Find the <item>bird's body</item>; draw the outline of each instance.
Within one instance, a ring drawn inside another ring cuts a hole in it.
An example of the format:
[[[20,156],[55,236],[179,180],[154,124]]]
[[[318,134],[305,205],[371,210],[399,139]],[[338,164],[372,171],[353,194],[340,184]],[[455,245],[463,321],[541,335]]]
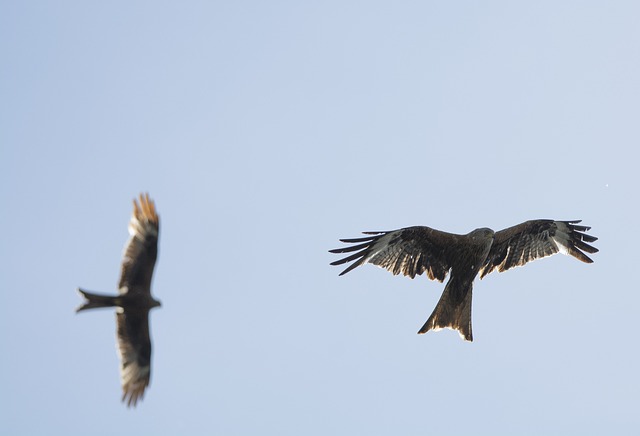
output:
[[[116,307],[117,339],[121,365],[120,370],[123,393],[122,400],[127,402],[128,406],[134,405],[141,399],[150,380],[151,343],[148,318],[150,310],[162,304],[151,295],[151,281],[157,256],[157,248],[159,229],[159,219],[153,203],[147,195],[140,195],[140,206],[134,199],[134,211],[129,226],[130,237],[124,249],[119,287],[119,295],[115,296],[102,295],[78,289],[85,298],[85,303],[78,308],[77,312],[95,308],[108,307]]]
[[[451,234],[420,225],[387,232],[364,232],[370,236],[353,239],[342,239],[341,242],[357,244],[345,248],[329,250],[333,253],[344,253],[356,251],[356,253],[330,264],[339,265],[354,261],[340,275],[347,273],[358,266],[368,262],[387,269],[395,275],[401,273],[412,278],[425,273],[429,279],[443,281],[449,273],[449,280],[435,309],[419,333],[446,328],[456,329],[465,340],[472,341],[471,314],[472,286],[475,278],[479,273],[481,278],[495,269],[501,272],[539,258],[562,252],[587,263],[593,261],[582,252],[594,253],[599,251],[585,242],[595,242],[595,237],[585,234],[590,228],[576,225],[579,221],[532,220],[497,232],[487,228],[477,229],[465,235]]]

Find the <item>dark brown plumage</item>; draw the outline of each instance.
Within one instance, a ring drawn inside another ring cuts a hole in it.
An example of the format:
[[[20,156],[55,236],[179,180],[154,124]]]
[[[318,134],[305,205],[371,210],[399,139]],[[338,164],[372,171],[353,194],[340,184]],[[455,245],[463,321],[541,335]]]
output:
[[[463,339],[472,341],[471,308],[473,279],[479,274],[481,278],[495,270],[502,272],[514,267],[523,265],[530,261],[562,252],[586,263],[594,262],[583,252],[595,253],[599,250],[588,244],[598,239],[585,233],[590,227],[577,225],[582,221],[533,220],[496,232],[487,228],[477,229],[465,235],[452,234],[421,226],[411,227],[385,232],[364,232],[368,237],[340,240],[354,245],[329,251],[333,253],[355,253],[330,264],[337,265],[353,262],[340,275],[344,274],[367,262],[384,268],[396,275],[401,273],[411,278],[425,273],[429,279],[443,282],[449,272],[450,278],[434,311],[418,333],[445,328],[451,328],[458,331]]]
[[[89,309],[104,307],[116,307],[117,341],[121,364],[120,370],[123,393],[122,400],[129,406],[136,406],[138,400],[142,399],[145,389],[149,385],[150,377],[151,342],[149,330],[149,312],[152,308],[160,306],[160,301],[154,299],[151,294],[151,282],[157,255],[157,248],[159,229],[159,220],[154,204],[146,193],[140,196],[140,204],[133,200],[134,211],[129,224],[130,238],[125,246],[122,263],[118,296],[108,296],[92,293],[79,288],[79,292],[86,298],[85,303],[78,308],[77,312]]]

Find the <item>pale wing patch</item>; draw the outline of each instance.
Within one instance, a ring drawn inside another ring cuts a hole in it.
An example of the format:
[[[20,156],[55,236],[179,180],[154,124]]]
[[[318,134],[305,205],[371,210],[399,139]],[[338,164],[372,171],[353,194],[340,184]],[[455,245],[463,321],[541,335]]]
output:
[[[557,229],[553,237],[553,241],[557,244],[558,250],[564,254],[572,256],[585,263],[590,263],[594,262],[583,252],[591,253],[595,253],[599,250],[587,243],[597,241],[597,238],[584,233],[590,229],[589,227],[576,225],[580,221],[570,222],[565,222],[559,221],[555,222]]]
[[[123,389],[122,401],[126,403],[128,407],[132,406],[136,406],[137,402],[143,398],[146,387],[149,385],[150,375],[150,366],[139,366],[135,360],[131,361],[128,361],[128,365],[121,365],[121,372],[120,370],[122,390]],[[122,358],[122,362],[124,363],[126,359]],[[135,355],[132,357],[135,359]]]
[[[557,230],[552,240],[556,243],[556,246],[561,253],[565,255],[570,255],[570,250],[569,250],[571,238],[571,231],[565,223],[561,222],[556,222]]]
[[[364,262],[369,262],[382,268],[387,269],[395,275],[408,271],[411,266],[416,266],[416,257],[406,252],[407,247],[397,242],[391,241],[398,236],[396,231],[382,236],[372,247],[372,252],[365,258]]]

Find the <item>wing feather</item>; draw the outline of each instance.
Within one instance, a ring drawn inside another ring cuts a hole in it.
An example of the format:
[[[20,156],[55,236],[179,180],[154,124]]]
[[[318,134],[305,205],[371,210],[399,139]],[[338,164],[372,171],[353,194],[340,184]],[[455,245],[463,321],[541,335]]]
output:
[[[371,263],[386,269],[396,275],[401,274],[413,278],[426,272],[428,279],[443,281],[451,268],[452,249],[456,246],[458,235],[443,232],[426,227],[418,226],[383,232],[364,232],[364,234],[371,235],[366,237],[340,240],[341,242],[358,244],[329,251],[333,253],[350,253],[357,250],[356,253],[331,263],[331,265],[340,265],[351,262],[354,262],[339,274],[344,275],[353,269],[365,263]]]
[[[590,231],[590,227],[575,225],[582,222],[578,220],[568,221],[540,220],[532,220],[500,231],[495,233],[494,242],[487,258],[480,271],[481,278],[495,270],[502,272],[517,266],[521,266],[533,260],[553,255],[559,252],[570,255],[586,263],[594,262],[585,253],[597,253],[598,249],[588,244],[599,239],[583,232]]]
[[[117,334],[118,350],[120,357],[120,367],[121,383],[123,391],[122,401],[126,403],[128,407],[136,405],[138,401],[142,399],[146,388],[149,384],[151,369],[150,363],[151,353],[151,343],[149,331],[148,314],[149,310],[126,309],[117,312]]]
[[[124,294],[128,292],[141,292],[150,293],[151,280],[157,256],[157,246],[159,230],[159,218],[156,212],[154,203],[149,198],[148,194],[140,194],[140,205],[134,198],[133,202],[134,210],[128,228],[130,236],[125,246],[123,255],[119,287],[120,293]]]

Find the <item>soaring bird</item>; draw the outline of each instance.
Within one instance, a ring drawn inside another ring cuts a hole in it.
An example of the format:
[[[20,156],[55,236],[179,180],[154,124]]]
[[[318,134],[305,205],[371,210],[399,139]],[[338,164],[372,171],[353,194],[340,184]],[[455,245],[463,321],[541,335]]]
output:
[[[149,310],[162,304],[151,295],[150,285],[156,261],[159,230],[159,219],[153,202],[146,193],[139,197],[140,205],[133,199],[133,213],[128,227],[129,237],[124,249],[122,262],[118,296],[109,296],[92,293],[80,288],[77,289],[86,300],[75,312],[97,308],[116,307],[117,343],[120,360],[120,373],[123,392],[122,399],[129,406],[136,406],[137,402],[142,399],[145,389],[149,384],[151,369],[150,363],[151,355],[151,342],[149,328]]]
[[[572,256],[585,263],[593,262],[585,253],[597,253],[598,249],[588,244],[598,239],[586,233],[591,227],[577,225],[582,221],[558,221],[542,219],[529,221],[495,232],[488,228],[479,228],[465,235],[452,234],[422,226],[417,226],[382,232],[363,232],[367,237],[339,240],[344,243],[355,244],[347,247],[330,250],[331,253],[355,253],[330,264],[337,265],[353,262],[340,275],[368,262],[386,269],[396,275],[401,273],[412,278],[425,272],[429,279],[443,282],[449,272],[450,276],[439,301],[431,315],[418,333],[423,334],[430,330],[436,331],[445,328],[456,330],[464,340],[473,341],[471,320],[472,284],[478,273],[481,279],[494,270],[502,272],[517,266],[521,266],[533,260],[553,255],[559,252]]]

